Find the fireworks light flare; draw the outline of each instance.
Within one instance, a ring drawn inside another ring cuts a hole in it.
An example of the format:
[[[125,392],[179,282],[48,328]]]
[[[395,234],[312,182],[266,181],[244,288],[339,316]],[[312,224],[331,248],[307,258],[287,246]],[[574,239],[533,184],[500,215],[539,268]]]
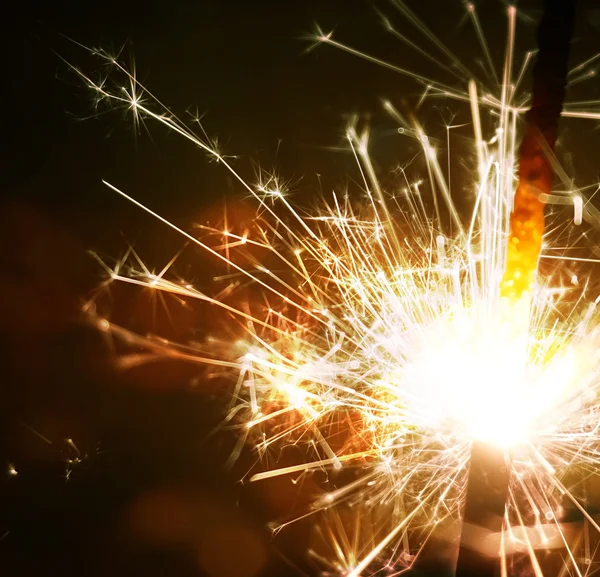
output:
[[[503,533],[481,540],[481,548],[501,548],[503,575],[509,575],[513,557],[525,558],[536,576],[541,577],[540,550],[560,549],[566,575],[590,575],[600,526],[587,508],[587,486],[600,469],[600,302],[590,282],[577,276],[580,263],[597,262],[593,253],[579,260],[577,248],[587,243],[587,231],[600,222],[600,214],[587,199],[600,188],[576,189],[556,162],[564,187],[540,200],[554,205],[542,244],[542,274],[534,276],[538,255],[533,255],[523,296],[507,298],[504,274],[516,177],[514,168],[521,121],[531,95],[518,91],[533,58],[528,52],[517,72],[514,54],[516,10],[509,7],[507,41],[501,75],[496,72],[474,5],[465,4],[485,56],[485,74],[501,91],[495,97],[402,1],[391,2],[433,48],[433,55],[411,42],[413,49],[450,66],[463,88],[449,86],[354,50],[318,29],[315,40],[409,76],[424,88],[423,99],[442,98],[470,104],[474,145],[471,153],[473,181],[467,192],[473,209],[467,219],[454,202],[444,153],[416,119],[400,112],[391,101],[383,104],[402,136],[419,144],[428,179],[413,181],[409,166],[398,171],[393,192],[385,192],[368,153],[368,133],[350,124],[345,135],[363,182],[360,203],[344,190],[324,197],[321,210],[309,214],[293,206],[278,178],[264,172],[256,184],[247,182],[202,130],[199,134],[176,117],[136,80],[135,73],[103,50],[92,51],[111,64],[112,74],[100,83],[78,71],[98,99],[129,108],[137,123],[151,119],[168,128],[223,165],[257,204],[257,217],[248,228],[200,226],[201,236],[184,231],[110,183],[106,185],[226,265],[230,273],[212,296],[168,274],[173,261],[155,275],[135,256],[107,269],[108,282],[127,282],[214,305],[239,323],[244,335],[231,341],[215,337],[205,346],[127,335],[155,352],[186,358],[232,377],[231,408],[225,420],[241,431],[233,459],[247,445],[261,457],[262,470],[249,479],[254,482],[283,475],[298,483],[318,470],[328,476],[328,487],[307,510],[330,547],[309,552],[325,571],[350,577],[376,573],[399,574],[412,566],[429,536],[447,520],[459,518],[464,498],[471,446],[475,439],[500,447],[510,455],[511,482]],[[566,104],[564,117],[600,119],[597,102]],[[576,539],[564,528],[564,510],[578,511],[584,532]],[[570,70],[572,84],[589,77],[591,58]],[[298,447],[296,464],[277,466],[278,456],[288,446]],[[241,287],[250,283],[261,291],[261,299],[243,300]],[[348,511],[372,520],[354,525],[345,521]],[[98,318],[103,329],[124,335],[128,331]],[[386,18],[387,30],[408,42]],[[278,530],[295,519],[286,519],[274,527]],[[481,121],[484,109],[494,122]]]

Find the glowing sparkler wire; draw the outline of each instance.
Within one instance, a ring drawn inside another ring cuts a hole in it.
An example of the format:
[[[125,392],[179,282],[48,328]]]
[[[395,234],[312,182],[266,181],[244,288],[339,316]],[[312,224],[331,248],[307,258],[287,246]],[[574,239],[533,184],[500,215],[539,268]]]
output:
[[[526,116],[527,126],[519,151],[519,181],[514,198],[514,203],[510,221],[510,232],[505,273],[501,285],[501,295],[510,300],[518,300],[525,294],[531,292],[537,271],[537,265],[541,249],[544,229],[544,204],[540,198],[551,193],[554,171],[552,165],[553,152],[558,132],[558,125],[564,103],[567,81],[569,48],[574,22],[575,0],[544,0],[544,15],[539,25],[538,38],[539,49],[533,71],[533,87],[531,108]]]

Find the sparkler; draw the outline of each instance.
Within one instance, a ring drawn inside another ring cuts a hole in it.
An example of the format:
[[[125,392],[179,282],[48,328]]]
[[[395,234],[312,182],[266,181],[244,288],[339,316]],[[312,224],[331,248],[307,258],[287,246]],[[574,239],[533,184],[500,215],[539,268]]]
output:
[[[510,221],[506,263],[500,293],[507,306],[507,322],[520,326],[523,331],[529,330],[530,296],[535,280],[544,230],[544,206],[539,194],[549,195],[552,189],[553,171],[550,156],[553,152],[558,130],[558,123],[564,100],[568,69],[568,57],[574,19],[575,1],[545,0],[545,10],[538,32],[538,53],[533,73],[534,79],[531,108],[527,116],[527,126],[519,152],[519,182],[515,193]],[[509,487],[508,456],[505,451],[475,444],[471,456],[467,498],[464,510],[463,534],[466,522],[497,533],[501,533]],[[496,556],[481,557],[463,545],[459,550],[456,577],[479,577],[496,575]]]
[[[357,205],[349,193],[333,192],[320,211],[307,217],[292,205],[278,179],[264,173],[256,184],[249,184],[208,138],[195,132],[165,109],[119,61],[98,50],[127,82],[115,89],[81,74],[99,99],[129,107],[137,118],[150,118],[171,129],[224,166],[258,205],[257,220],[248,228],[202,226],[196,236],[171,223],[108,182],[109,187],[212,255],[227,270],[224,283],[213,296],[169,275],[169,265],[156,275],[136,258],[107,269],[108,282],[119,280],[219,307],[240,326],[234,340],[215,336],[206,346],[174,343],[134,335],[99,318],[100,327],[139,343],[152,353],[178,356],[234,377],[229,423],[240,429],[240,443],[233,455],[250,445],[262,459],[264,469],[250,477],[253,482],[285,475],[296,483],[318,471],[327,474],[328,484],[305,513],[318,518],[346,511],[387,512],[368,532],[359,527],[350,538],[343,523],[327,522],[323,531],[331,541],[330,554],[312,553],[328,570],[351,577],[370,574],[380,567],[395,575],[412,567],[428,537],[447,520],[461,516],[472,444],[485,443],[510,454],[506,474],[510,478],[507,510],[502,513],[504,531],[477,542],[480,550],[493,555],[501,550],[502,572],[508,574],[512,553],[524,552],[537,576],[543,575],[537,549],[565,548],[565,566],[581,577],[589,568],[572,546],[561,516],[565,504],[575,507],[586,520],[586,529],[600,527],[586,509],[581,480],[594,472],[600,460],[599,341],[598,316],[586,282],[580,289],[562,286],[561,272],[535,280],[529,263],[521,276],[529,293],[525,308],[511,304],[511,322],[507,323],[504,307],[512,256],[505,257],[509,243],[518,119],[528,109],[528,96],[516,92],[531,58],[527,57],[515,81],[512,73],[516,10],[508,10],[509,30],[500,98],[487,94],[452,54],[400,0],[391,3],[468,79],[462,91],[356,51],[319,30],[317,40],[408,75],[426,86],[425,97],[443,97],[471,103],[476,155],[472,215],[464,219],[454,203],[434,142],[415,118],[408,120],[388,101],[384,105],[404,135],[418,143],[430,178],[425,182],[411,180],[407,168],[400,169],[393,194],[384,192],[368,153],[368,134],[349,126],[346,137],[361,176],[363,201]],[[598,214],[579,190],[547,196],[545,200],[572,203],[576,221],[597,221]],[[541,257],[563,258],[558,238],[572,225],[564,220],[548,229]],[[490,110],[497,120],[492,136],[485,139],[480,107]],[[297,460],[272,466],[286,447],[297,447]],[[564,115],[598,119],[600,113],[570,106]],[[260,295],[244,301],[240,296],[248,282]],[[585,559],[591,562],[593,541],[586,532]],[[468,13],[481,33],[474,5],[467,4]],[[488,57],[489,75],[496,74]],[[489,54],[482,32],[478,37]],[[282,520],[277,530],[294,520]]]

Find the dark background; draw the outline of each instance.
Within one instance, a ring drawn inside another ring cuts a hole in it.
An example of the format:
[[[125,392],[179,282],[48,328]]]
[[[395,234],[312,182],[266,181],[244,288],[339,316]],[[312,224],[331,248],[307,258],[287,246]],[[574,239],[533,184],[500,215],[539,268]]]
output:
[[[139,79],[180,117],[197,108],[208,133],[239,158],[235,166],[251,180],[258,163],[291,179],[295,202],[310,205],[320,194],[357,176],[350,154],[339,150],[348,116],[358,114],[370,123],[373,158],[383,174],[416,154],[413,144],[397,135],[394,123],[381,112],[380,98],[415,105],[423,89],[416,82],[323,45],[306,54],[315,21],[339,40],[396,64],[452,84],[453,78],[384,32],[374,8],[380,8],[419,44],[422,39],[387,2],[352,0],[161,1],[131,2],[70,0],[61,2],[21,2],[4,9],[2,39],[2,200],[0,220],[0,342],[2,357],[0,395],[0,566],[7,575],[108,575],[237,576],[315,573],[314,567],[302,561],[309,539],[310,523],[300,523],[271,542],[265,523],[302,504],[302,497],[283,483],[250,488],[237,482],[251,465],[251,454],[231,471],[223,466],[233,442],[230,432],[211,434],[221,421],[225,404],[218,385],[198,383],[197,369],[166,362],[137,370],[117,371],[112,341],[82,319],[81,308],[103,277],[87,250],[118,258],[130,242],[149,265],[160,269],[181,245],[182,240],[102,185],[101,178],[109,181],[184,228],[197,219],[218,221],[225,205],[238,209],[240,191],[224,171],[180,138],[151,123],[135,134],[130,115],[106,109],[95,116],[90,93],[57,55],[92,75],[103,67],[64,36],[88,46],[121,51],[124,63],[135,59]],[[173,338],[186,338],[208,326],[206,311],[170,311],[179,322],[173,327],[135,290],[116,289],[108,309],[111,319],[139,330],[164,333]],[[470,68],[478,69],[479,45],[460,1],[423,0],[407,2]],[[597,180],[597,123],[577,120],[563,122],[562,137],[568,168],[580,185]],[[580,62],[598,51],[600,17],[591,0],[581,2],[572,62]],[[498,69],[501,65],[506,32],[505,3],[482,0],[476,4]],[[427,131],[445,136],[444,119],[456,112],[455,123],[468,122],[468,107],[440,102],[423,110]],[[539,2],[520,3],[517,53],[533,48]],[[598,82],[593,80],[579,85],[570,92],[570,100],[599,98]],[[207,273],[189,261],[185,271],[202,287]]]

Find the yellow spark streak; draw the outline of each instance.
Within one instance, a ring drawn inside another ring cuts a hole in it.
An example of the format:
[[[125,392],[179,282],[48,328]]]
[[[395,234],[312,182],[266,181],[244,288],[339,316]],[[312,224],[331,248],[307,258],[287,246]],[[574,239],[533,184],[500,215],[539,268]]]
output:
[[[360,577],[361,574],[381,552],[410,522],[420,511],[421,508],[427,503],[427,499],[425,499],[414,508],[385,538],[381,540],[379,544],[374,548],[371,551],[348,575],[348,577]]]

